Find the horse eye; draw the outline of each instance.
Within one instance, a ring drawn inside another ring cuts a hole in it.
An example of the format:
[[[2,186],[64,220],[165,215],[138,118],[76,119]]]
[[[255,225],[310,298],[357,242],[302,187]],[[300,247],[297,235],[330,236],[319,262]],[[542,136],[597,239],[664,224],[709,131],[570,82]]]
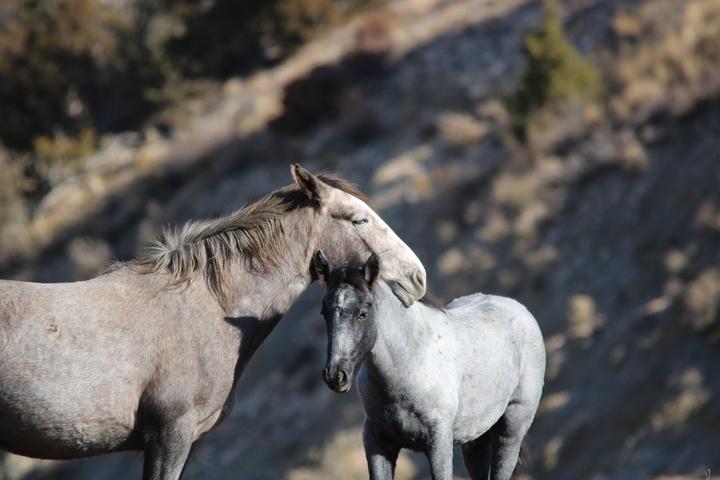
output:
[[[352,220],[352,224],[355,225],[360,225],[368,223],[368,219],[366,218],[362,218],[360,219],[356,219]]]
[[[359,319],[363,320],[367,318],[367,312],[363,311],[358,314],[358,319]]]

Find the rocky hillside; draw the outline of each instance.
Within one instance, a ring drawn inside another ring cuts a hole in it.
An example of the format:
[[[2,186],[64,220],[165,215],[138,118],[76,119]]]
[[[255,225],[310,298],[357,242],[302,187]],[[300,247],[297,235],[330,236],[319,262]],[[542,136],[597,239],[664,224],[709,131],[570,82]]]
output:
[[[444,302],[469,292],[484,291],[516,297],[534,312],[546,337],[548,368],[544,399],[529,438],[531,456],[527,479],[698,479],[720,470],[720,379],[712,373],[720,361],[720,4],[717,0],[568,0],[562,3],[563,22],[573,44],[598,67],[604,86],[600,97],[548,103],[527,119],[524,143],[517,139],[509,100],[524,71],[523,37],[543,21],[540,2],[520,0],[403,0],[367,12],[311,42],[282,64],[246,77],[229,79],[212,92],[176,107],[183,112],[169,131],[151,122],[138,131],[120,135],[89,156],[38,203],[29,219],[6,224],[0,234],[0,270],[3,277],[42,281],[67,281],[99,274],[111,260],[135,257],[163,225],[227,212],[289,181],[288,164],[297,161],[314,170],[330,169],[358,183],[391,226],[416,251],[427,268],[431,295]],[[366,479],[360,433],[362,414],[355,394],[335,395],[320,380],[325,344],[319,309],[320,286],[304,295],[260,349],[239,386],[237,406],[227,423],[198,443],[186,472],[187,479]],[[140,456],[121,454],[71,462],[44,462],[6,455],[0,467],[1,479],[139,479]],[[429,478],[423,457],[406,453],[399,460],[398,479]],[[457,454],[456,476],[467,479]]]

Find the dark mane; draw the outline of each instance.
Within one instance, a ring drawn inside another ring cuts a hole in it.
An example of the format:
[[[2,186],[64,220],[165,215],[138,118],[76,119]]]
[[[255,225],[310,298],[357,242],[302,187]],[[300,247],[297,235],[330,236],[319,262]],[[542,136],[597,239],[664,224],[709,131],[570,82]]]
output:
[[[421,302],[420,303],[431,309],[440,311],[445,312],[444,305],[440,298],[433,295],[429,293],[425,293],[427,294],[417,301]]]
[[[241,255],[249,267],[256,269],[273,268],[284,253],[284,247],[290,239],[285,231],[282,219],[288,212],[310,205],[309,199],[299,187],[292,185],[275,191],[255,202],[247,205],[227,216],[211,220],[188,222],[179,227],[164,229],[162,233],[150,246],[148,256],[130,261],[128,265],[135,271],[143,274],[165,272],[171,276],[166,286],[171,287],[189,283],[199,272],[203,272],[209,287],[223,303],[227,300],[228,276],[227,263]],[[319,174],[318,178],[329,185],[365,201],[367,197],[350,182],[328,174]]]
[[[346,265],[336,268],[329,273],[327,280],[327,284],[329,288],[341,285],[349,285],[352,287],[365,293],[369,293],[370,289],[363,273],[363,267],[362,263],[357,265]]]

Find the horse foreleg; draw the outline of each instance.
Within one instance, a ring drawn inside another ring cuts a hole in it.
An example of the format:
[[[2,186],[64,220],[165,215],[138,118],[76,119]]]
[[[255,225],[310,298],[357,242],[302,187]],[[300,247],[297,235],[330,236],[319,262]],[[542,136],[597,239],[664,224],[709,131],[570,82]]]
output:
[[[452,480],[453,458],[453,435],[450,426],[446,428],[442,428],[433,432],[431,444],[426,454],[429,460],[431,471],[431,476],[432,480]]]
[[[185,419],[179,419],[152,430],[146,434],[144,451],[145,455],[143,471],[143,480],[178,480],[181,476],[193,443],[192,434],[192,424]]]
[[[365,419],[363,435],[363,440],[368,466],[370,480],[392,480],[394,476],[394,472],[397,458],[399,453],[399,448],[388,444],[379,440],[371,425]]]

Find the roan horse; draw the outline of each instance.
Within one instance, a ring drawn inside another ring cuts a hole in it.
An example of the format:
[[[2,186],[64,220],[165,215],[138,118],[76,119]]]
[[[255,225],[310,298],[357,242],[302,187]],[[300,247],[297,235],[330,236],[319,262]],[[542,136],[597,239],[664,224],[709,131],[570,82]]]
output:
[[[25,456],[60,459],[82,457],[123,450],[144,450],[144,479],[178,480],[194,441],[220,423],[231,407],[235,386],[243,367],[294,301],[317,276],[312,269],[313,252],[320,248],[339,263],[376,252],[387,257],[387,267],[381,273],[401,301],[408,306],[425,293],[425,272],[418,258],[361,199],[362,195],[347,182],[330,176],[314,176],[298,165],[291,166],[295,185],[280,189],[224,218],[189,224],[174,232],[165,232],[150,256],[115,266],[110,272],[84,282],[53,284],[0,281],[0,448]]]
[[[504,297],[476,294],[456,299],[443,310],[417,303],[406,310],[393,296],[386,283],[377,280],[381,272],[378,258],[373,254],[365,264],[346,265],[329,272],[328,261],[320,251],[314,257],[315,271],[328,283],[322,311],[326,321],[328,336],[327,362],[323,375],[328,386],[339,393],[349,391],[356,371],[358,389],[366,415],[363,437],[371,480],[391,480],[400,448],[423,451],[429,460],[433,480],[452,480],[453,445],[461,445],[465,464],[472,479],[508,480],[512,477],[522,442],[534,418],[542,392],[546,360],[542,334],[533,316],[518,302]]]

